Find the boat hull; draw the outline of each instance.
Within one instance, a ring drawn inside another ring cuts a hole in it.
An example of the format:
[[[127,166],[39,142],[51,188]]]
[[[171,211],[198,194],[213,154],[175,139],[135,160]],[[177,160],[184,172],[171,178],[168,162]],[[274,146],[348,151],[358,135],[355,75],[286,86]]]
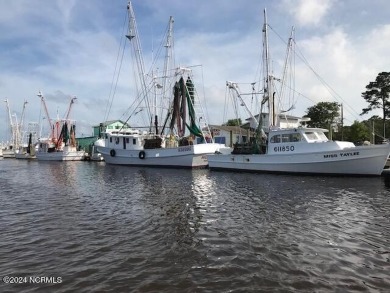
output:
[[[85,152],[83,151],[59,151],[57,152],[40,152],[36,153],[36,157],[38,161],[81,161],[84,157]]]
[[[35,155],[31,155],[28,153],[15,153],[15,158],[18,159],[25,159],[27,160],[36,159],[36,156]]]
[[[210,144],[205,144],[191,145],[174,148],[161,148],[155,149],[135,150],[115,149],[99,146],[97,148],[104,158],[105,162],[109,164],[135,166],[165,167],[186,168],[206,168],[208,164],[207,158],[207,154],[214,153],[222,148],[226,147],[221,144],[208,143]]]
[[[3,158],[15,158],[15,154],[14,150],[3,150]]]
[[[390,145],[375,145],[373,146],[364,146],[335,151],[329,151],[313,152],[294,154],[274,154],[270,155],[266,154],[238,155],[208,155],[209,166],[211,170],[235,170],[257,172],[282,173],[323,174],[338,175],[380,175],[382,172],[390,152]]]

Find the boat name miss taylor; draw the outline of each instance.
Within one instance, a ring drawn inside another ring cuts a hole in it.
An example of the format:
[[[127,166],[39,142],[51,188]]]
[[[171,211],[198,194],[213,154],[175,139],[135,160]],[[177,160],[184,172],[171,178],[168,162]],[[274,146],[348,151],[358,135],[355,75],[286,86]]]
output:
[[[342,157],[359,156],[359,152],[347,152],[345,153],[341,153],[339,154],[341,158]],[[334,158],[338,157],[338,154],[326,154],[325,153],[324,158]]]

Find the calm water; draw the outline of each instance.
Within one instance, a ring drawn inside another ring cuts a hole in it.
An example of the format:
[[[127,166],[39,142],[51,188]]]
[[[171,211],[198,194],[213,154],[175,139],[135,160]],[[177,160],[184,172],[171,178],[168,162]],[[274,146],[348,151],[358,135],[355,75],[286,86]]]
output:
[[[0,160],[0,276],[20,277],[25,284],[0,284],[0,292],[263,292],[274,291],[293,292],[297,291],[320,292],[388,292],[390,288],[390,189],[386,187],[383,178],[353,178],[290,176],[217,172],[206,170],[182,170],[118,167],[92,162],[32,162],[10,159]],[[23,277],[48,277],[39,283]]]

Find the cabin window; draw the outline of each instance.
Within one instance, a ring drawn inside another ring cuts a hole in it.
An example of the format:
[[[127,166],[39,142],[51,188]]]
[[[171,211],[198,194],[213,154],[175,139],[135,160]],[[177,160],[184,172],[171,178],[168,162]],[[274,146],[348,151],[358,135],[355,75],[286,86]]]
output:
[[[110,143],[112,143],[112,137],[110,137]]]
[[[317,140],[317,136],[316,136],[315,132],[305,132],[306,137],[307,135],[308,140]]]
[[[324,133],[322,132],[317,132],[318,137],[322,140],[324,141],[328,141],[328,139]]]
[[[133,139],[133,145],[137,144],[136,143],[136,139],[134,137]]]
[[[273,143],[280,143],[281,140],[280,135],[275,135],[271,137],[270,142]]]
[[[226,142],[226,138],[224,137],[214,137],[215,144],[216,143],[225,144]]]
[[[115,144],[119,144],[119,137],[116,137],[115,140]]]
[[[126,138],[126,143],[129,143],[130,139],[128,138]]]
[[[297,142],[301,140],[301,136],[300,133],[292,133],[294,134],[290,134],[290,138],[291,142]]]
[[[283,143],[288,142],[290,142],[290,134],[282,134],[282,141]]]

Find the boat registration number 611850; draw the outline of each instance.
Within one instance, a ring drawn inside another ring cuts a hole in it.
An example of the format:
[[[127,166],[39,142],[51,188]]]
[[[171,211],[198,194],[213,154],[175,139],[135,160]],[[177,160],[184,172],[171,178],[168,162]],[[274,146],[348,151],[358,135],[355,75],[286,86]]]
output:
[[[295,150],[294,146],[276,146],[278,147],[274,147],[274,152],[291,152]]]

